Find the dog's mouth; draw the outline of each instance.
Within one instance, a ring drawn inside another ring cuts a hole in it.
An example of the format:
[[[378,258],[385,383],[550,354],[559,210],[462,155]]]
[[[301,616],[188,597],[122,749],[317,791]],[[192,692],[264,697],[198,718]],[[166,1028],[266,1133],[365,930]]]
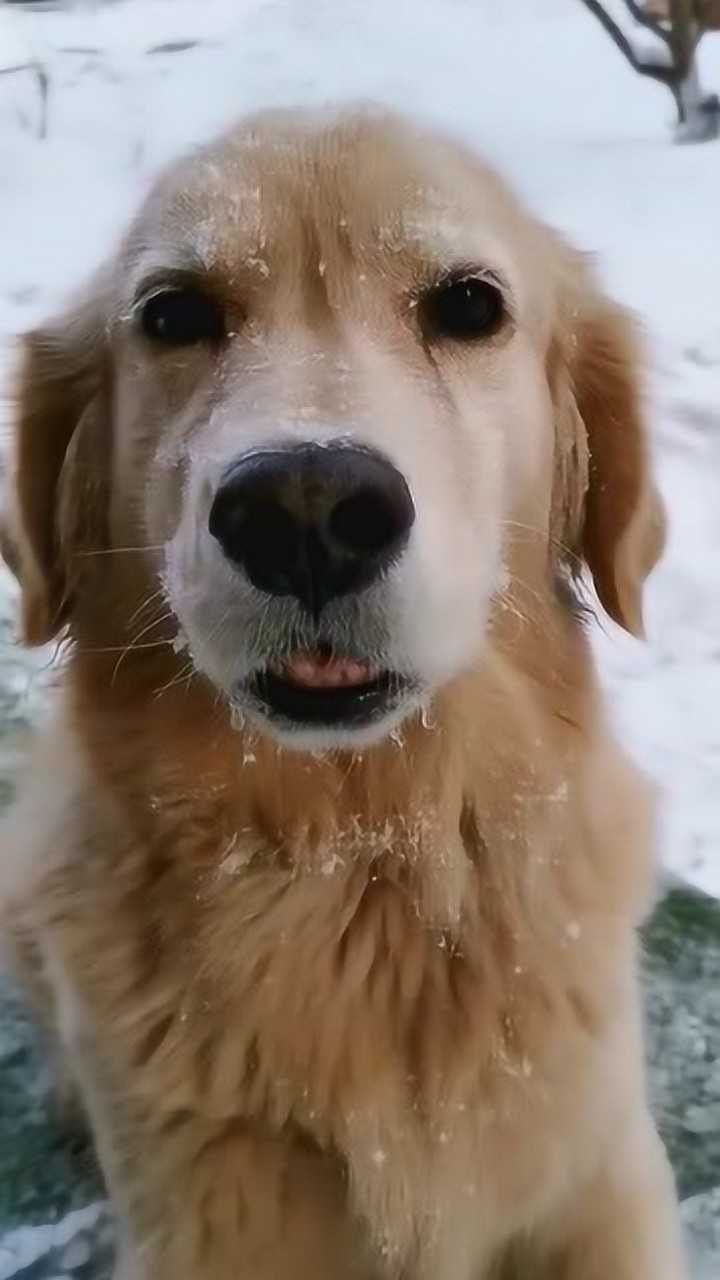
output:
[[[387,713],[409,687],[408,679],[395,672],[380,668],[368,661],[321,652],[302,652],[279,664],[274,664],[251,677],[248,688],[253,700],[271,717],[298,725],[363,727]]]

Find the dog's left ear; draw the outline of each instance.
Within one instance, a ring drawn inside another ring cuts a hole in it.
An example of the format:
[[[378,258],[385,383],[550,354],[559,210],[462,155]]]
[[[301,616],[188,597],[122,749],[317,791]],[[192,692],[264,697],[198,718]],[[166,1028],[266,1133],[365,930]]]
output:
[[[589,566],[599,599],[607,613],[629,633],[644,636],[642,598],[644,582],[662,553],[665,540],[664,507],[653,482],[642,394],[643,359],[635,323],[624,309],[609,301],[596,287],[585,264],[575,259],[554,342],[556,364],[559,357],[563,372],[555,377],[558,455],[567,458],[569,450],[583,464],[563,468],[559,482],[565,492],[555,496],[554,506],[573,513],[574,530],[562,530],[572,549]]]
[[[4,480],[3,509],[0,521],[0,552],[20,583],[22,595],[22,628],[25,644],[42,645],[56,636],[67,620],[73,593],[73,551],[96,515],[96,468],[78,467],[78,458],[101,412],[106,282],[105,271],[99,272],[72,307],[45,328],[31,332],[22,339],[16,390],[15,430],[9,468]]]

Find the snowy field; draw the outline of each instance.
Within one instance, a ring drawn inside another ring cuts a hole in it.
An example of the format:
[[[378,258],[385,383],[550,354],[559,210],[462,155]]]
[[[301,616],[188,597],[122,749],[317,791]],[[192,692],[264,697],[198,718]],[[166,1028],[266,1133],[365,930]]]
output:
[[[639,310],[647,327],[652,355],[652,417],[660,477],[672,520],[668,552],[649,589],[647,646],[628,640],[609,624],[597,637],[599,656],[623,735],[664,792],[663,852],[666,865],[720,895],[720,185],[720,143],[684,148],[671,145],[672,100],[665,90],[635,76],[577,0],[123,0],[105,6],[79,3],[58,14],[0,7],[0,67],[36,59],[49,73],[47,138],[37,138],[40,104],[36,81],[29,71],[0,77],[0,398],[12,356],[12,336],[52,310],[103,254],[158,166],[189,143],[204,138],[243,111],[263,105],[369,97],[407,108],[450,126],[493,159],[546,217],[600,257],[602,273],[616,295]],[[720,91],[720,35],[703,44],[703,75],[709,90]],[[0,428],[9,413],[0,399]]]

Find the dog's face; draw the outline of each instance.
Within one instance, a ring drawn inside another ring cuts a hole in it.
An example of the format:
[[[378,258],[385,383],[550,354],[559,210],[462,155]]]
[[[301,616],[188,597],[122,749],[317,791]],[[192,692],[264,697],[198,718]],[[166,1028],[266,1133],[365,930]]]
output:
[[[231,704],[285,743],[303,747],[363,745],[387,734],[443,684],[482,659],[494,611],[508,603],[518,582],[529,592],[552,590],[563,557],[586,556],[606,608],[631,629],[639,626],[639,585],[656,555],[658,520],[648,479],[634,384],[634,356],[623,318],[590,288],[580,262],[518,206],[499,181],[460,149],[394,119],[365,113],[332,120],[280,113],[256,119],[164,176],[147,201],[117,257],[65,325],[29,339],[19,437],[14,554],[26,592],[25,622],[30,641],[48,638],[65,610],[89,609],[84,578],[67,560],[100,549],[144,548],[120,571],[109,556],[104,571],[142,604],[157,588],[193,664]],[[79,471],[86,485],[102,471],[103,532],[77,516]],[[57,426],[39,464],[39,423],[54,416]]]
[[[543,299],[533,292],[533,238],[496,184],[438,146],[430,154],[403,128],[371,121],[320,131],[285,120],[244,130],[175,174],[151,201],[127,246],[122,271],[124,290],[117,343],[119,375],[117,493],[144,493],[147,541],[163,545],[165,590],[197,666],[232,700],[288,740],[315,743],[360,741],[386,731],[438,685],[478,658],[492,598],[502,580],[504,527],[509,518],[548,519],[532,507],[533,493],[549,493],[553,447],[552,417],[543,372]]]

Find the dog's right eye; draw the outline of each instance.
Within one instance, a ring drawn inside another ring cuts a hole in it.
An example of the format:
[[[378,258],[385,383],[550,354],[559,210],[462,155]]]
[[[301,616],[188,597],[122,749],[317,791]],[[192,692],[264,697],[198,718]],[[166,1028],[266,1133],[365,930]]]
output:
[[[157,343],[169,346],[180,347],[206,342],[218,343],[226,335],[225,318],[222,307],[214,300],[198,290],[187,288],[177,288],[153,295],[142,306],[140,318],[142,331],[146,337]]]

